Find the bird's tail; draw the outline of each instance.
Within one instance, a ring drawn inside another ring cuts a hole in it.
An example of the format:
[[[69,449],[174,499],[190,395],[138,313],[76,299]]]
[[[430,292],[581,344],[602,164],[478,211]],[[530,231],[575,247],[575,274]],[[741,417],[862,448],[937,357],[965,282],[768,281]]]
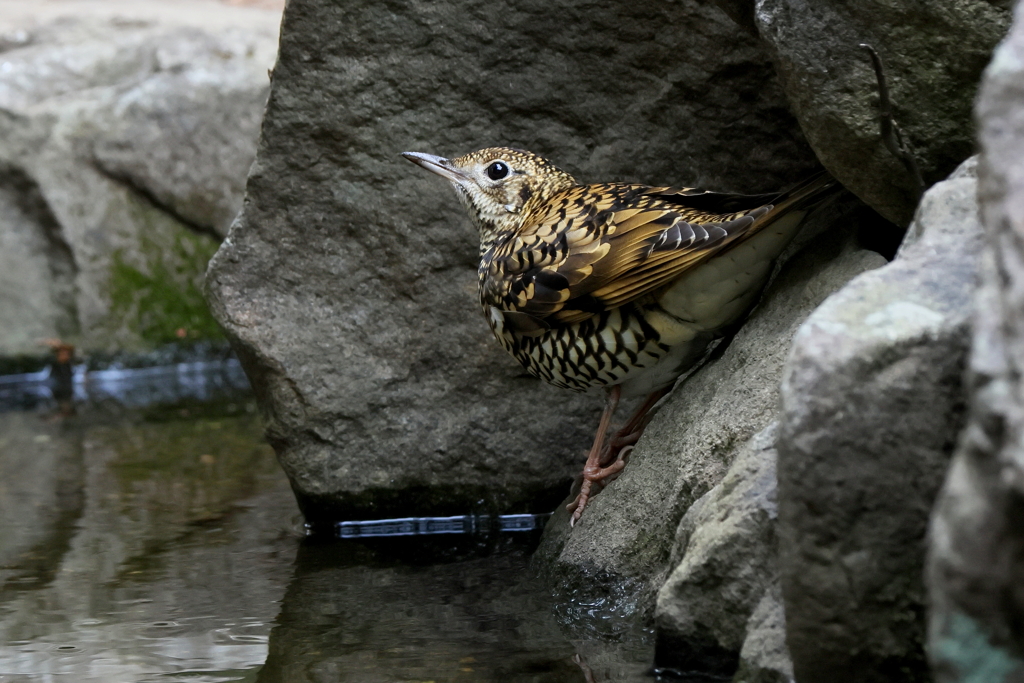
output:
[[[762,206],[746,213],[755,220],[743,231],[728,237],[729,243],[686,273],[660,296],[659,305],[672,315],[682,320],[692,321],[701,329],[708,331],[721,330],[736,322],[754,305],[773,269],[774,262],[799,231],[809,210],[840,185],[830,176],[822,172],[771,198]]]
[[[770,228],[782,237],[777,246],[769,248],[781,250],[798,231],[810,210],[843,188],[827,171],[822,170],[798,183],[794,186],[767,199],[761,207],[746,213],[755,219],[754,223],[740,234],[731,237],[730,241],[716,256],[722,255],[754,238],[757,234]]]
[[[842,186],[826,171],[822,170],[800,182],[791,188],[780,193],[768,202],[773,207],[764,217],[764,223],[770,223],[774,218],[796,210],[809,209],[834,193],[841,190]]]

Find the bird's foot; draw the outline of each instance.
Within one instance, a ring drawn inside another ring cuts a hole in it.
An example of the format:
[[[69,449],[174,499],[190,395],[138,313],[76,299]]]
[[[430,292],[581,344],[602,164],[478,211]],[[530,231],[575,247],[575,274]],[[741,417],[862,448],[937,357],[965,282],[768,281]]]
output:
[[[622,458],[623,451],[626,451],[627,456],[639,439],[643,432],[642,428],[628,433],[618,432],[610,438],[603,448],[600,458],[600,465],[605,466]]]
[[[632,450],[632,444],[618,449],[616,461],[604,466],[588,465],[583,470],[581,487],[576,497],[566,508],[571,513],[570,526],[574,526],[581,516],[589,500],[620,475],[626,465],[629,454]]]
[[[622,458],[622,452],[627,448],[631,449],[639,440],[652,416],[651,412],[654,407],[672,388],[666,388],[651,393],[637,409],[624,426],[612,435],[603,446],[599,458],[599,464],[604,466]]]

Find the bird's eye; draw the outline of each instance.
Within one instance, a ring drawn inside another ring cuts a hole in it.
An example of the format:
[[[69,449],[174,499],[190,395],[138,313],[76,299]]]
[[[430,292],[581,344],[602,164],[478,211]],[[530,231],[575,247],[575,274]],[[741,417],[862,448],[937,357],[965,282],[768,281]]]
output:
[[[503,179],[509,174],[510,170],[507,164],[501,161],[495,161],[486,168],[486,174],[491,180],[496,181]]]

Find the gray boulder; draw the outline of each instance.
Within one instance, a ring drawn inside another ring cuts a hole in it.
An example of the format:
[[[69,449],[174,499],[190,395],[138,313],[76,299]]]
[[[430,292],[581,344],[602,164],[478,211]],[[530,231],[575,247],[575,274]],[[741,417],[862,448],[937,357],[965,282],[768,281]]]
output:
[[[247,204],[209,270],[208,294],[216,316],[228,332],[257,391],[277,453],[311,522],[358,516],[524,509],[532,503],[550,510],[579,468],[603,403],[600,396],[577,396],[531,380],[493,341],[478,308],[476,289],[477,237],[450,189],[403,161],[397,153],[408,150],[450,155],[500,143],[541,152],[585,181],[614,180],[693,184],[751,191],[782,187],[816,165],[786,107],[764,51],[714,6],[695,3],[631,5],[608,1],[582,7],[567,1],[517,3],[497,11],[484,1],[395,6],[383,14],[376,5],[295,0],[288,3],[260,149],[249,180]]]
[[[907,239],[893,263],[857,278],[822,304],[798,330],[783,378],[778,471],[780,565],[789,645],[797,680],[859,681],[925,680],[923,570],[925,525],[963,421],[964,401],[961,381],[968,341],[968,323],[982,240],[975,197],[976,184],[973,159],[925,195]]]
[[[118,179],[188,226],[223,238],[241,206],[246,176],[255,156],[258,133],[269,88],[268,68],[277,53],[270,34],[255,40],[249,32],[221,31],[216,36],[198,29],[185,27],[165,34],[152,52],[152,72],[102,107],[93,122],[97,131],[91,147],[96,166],[110,177]]]
[[[262,26],[218,27],[217,35],[176,23],[87,18],[62,19],[24,32],[24,40],[6,46],[0,78],[0,282],[1,355],[38,352],[40,338],[60,337],[90,351],[125,348],[143,350],[186,334],[190,339],[221,336],[204,303],[200,288],[206,264],[241,203],[245,176],[251,162],[276,47],[273,14],[267,13]]]
[[[1010,24],[1006,3],[983,0],[957,0],[950,2],[920,2],[905,0],[883,3],[841,0],[757,0],[754,18],[759,34],[769,49],[789,101],[809,141],[824,166],[851,191],[897,225],[908,225],[917,203],[915,184],[903,165],[886,149],[879,133],[877,83],[868,55],[857,46],[871,43],[886,64],[894,116],[916,158],[927,185],[943,179],[975,149],[971,109],[981,71]],[[755,2],[720,1],[730,6],[747,7]]]
[[[773,578],[772,503],[773,441],[769,427],[778,415],[778,388],[790,341],[798,326],[824,299],[856,275],[885,263],[881,255],[858,248],[851,236],[865,216],[857,211],[840,218],[839,206],[821,212],[806,228],[805,243],[791,247],[794,251],[756,309],[716,359],[678,385],[659,410],[633,452],[624,473],[594,499],[575,528],[568,528],[567,514],[557,509],[534,560],[573,600],[615,602],[644,613],[653,606],[655,594],[669,576],[669,582],[657,597],[658,664],[670,667],[733,673],[745,637],[746,625]]]
[[[739,667],[733,678],[733,683],[792,683],[794,679],[792,663],[786,642],[785,617],[780,584],[774,581],[765,591],[746,624],[746,635],[740,653]]]
[[[689,508],[678,526],[669,565],[673,569],[659,591],[655,615],[658,638],[659,664],[679,670],[713,670],[719,674],[730,675],[738,668],[740,652],[748,638],[748,623],[773,584],[778,585],[777,554],[775,528],[777,513],[776,494],[775,449],[777,423],[773,423],[743,444],[724,478]],[[752,641],[748,648],[748,660],[756,660],[758,647]],[[761,609],[767,613],[770,609],[767,603]]]
[[[1015,25],[987,68],[976,110],[980,130],[979,199],[985,233],[981,287],[975,303],[968,380],[970,415],[931,521],[928,573],[930,604],[929,653],[936,682],[945,683],[976,681],[1008,682],[1024,680],[1024,593],[1024,527],[1024,464],[1020,418],[1022,412],[1021,373],[1024,344],[1024,322],[1019,295],[1024,277],[1021,223],[1024,206],[1024,4],[1017,4]]]

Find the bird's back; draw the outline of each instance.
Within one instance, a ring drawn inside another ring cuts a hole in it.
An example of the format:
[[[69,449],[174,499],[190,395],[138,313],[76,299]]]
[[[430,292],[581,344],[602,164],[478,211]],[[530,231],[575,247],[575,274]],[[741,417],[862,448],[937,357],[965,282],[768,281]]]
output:
[[[519,226],[492,240],[481,253],[480,299],[495,336],[530,372],[556,385],[576,389],[622,384],[627,393],[642,393],[670,383],[712,340],[753,306],[779,254],[796,233],[806,209],[835,183],[823,175],[810,179],[789,192],[773,195],[741,195],[705,192],[688,188],[662,188],[614,183],[574,186],[525,202]]]

